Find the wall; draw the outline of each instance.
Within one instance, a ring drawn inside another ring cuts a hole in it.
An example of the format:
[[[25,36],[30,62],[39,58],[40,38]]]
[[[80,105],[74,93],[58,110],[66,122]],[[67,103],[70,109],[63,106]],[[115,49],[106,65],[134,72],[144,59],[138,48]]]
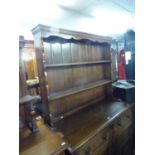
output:
[[[135,79],[135,32],[131,30],[129,31],[126,33],[125,32],[124,39],[125,44],[124,48],[125,52],[130,51],[131,53],[131,61],[130,59],[127,65],[126,63],[126,73],[127,79]]]

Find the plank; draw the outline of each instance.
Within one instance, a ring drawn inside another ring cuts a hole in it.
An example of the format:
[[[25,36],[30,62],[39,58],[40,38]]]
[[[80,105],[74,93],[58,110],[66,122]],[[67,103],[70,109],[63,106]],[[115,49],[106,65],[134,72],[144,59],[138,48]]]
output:
[[[62,98],[66,96],[72,95],[83,91],[91,89],[104,85],[111,83],[111,80],[99,80],[101,81],[94,82],[90,84],[88,84],[84,87],[85,86],[81,87],[77,87],[70,89],[58,92],[59,93],[54,93],[50,95],[49,96],[49,101],[55,100],[61,98]]]

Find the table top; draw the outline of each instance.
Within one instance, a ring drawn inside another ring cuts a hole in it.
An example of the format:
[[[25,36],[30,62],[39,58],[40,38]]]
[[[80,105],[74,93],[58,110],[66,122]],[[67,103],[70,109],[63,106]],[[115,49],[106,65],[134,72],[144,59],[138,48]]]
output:
[[[19,104],[24,104],[32,101],[36,98],[30,95],[26,95],[19,98]]]
[[[112,84],[112,86],[117,88],[128,89],[135,88],[134,84],[132,84],[125,80],[118,80],[118,81]]]

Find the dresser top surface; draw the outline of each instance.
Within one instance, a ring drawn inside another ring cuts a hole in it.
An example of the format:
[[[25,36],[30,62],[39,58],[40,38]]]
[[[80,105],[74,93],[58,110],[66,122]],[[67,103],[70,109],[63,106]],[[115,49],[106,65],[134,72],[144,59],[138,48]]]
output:
[[[83,110],[81,112],[74,115],[58,122],[56,124],[57,130],[61,132],[64,136],[64,139],[70,144],[73,149],[75,149],[81,145],[81,142],[84,142],[96,133],[103,129],[109,124],[113,121],[112,120],[128,109],[130,106],[130,105],[120,102],[105,102],[105,104],[103,100],[103,103],[100,103],[96,105],[94,105]]]

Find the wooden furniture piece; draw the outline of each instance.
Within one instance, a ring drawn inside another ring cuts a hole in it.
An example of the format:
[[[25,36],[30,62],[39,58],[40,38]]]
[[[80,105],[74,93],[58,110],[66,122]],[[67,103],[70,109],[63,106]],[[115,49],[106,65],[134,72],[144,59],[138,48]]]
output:
[[[35,97],[28,95],[24,95],[26,96],[20,97],[19,102],[20,113],[21,112],[20,114],[23,115],[23,114],[25,115],[21,117],[24,118],[24,122],[29,129],[33,132],[39,131],[38,130],[38,129],[35,123],[34,119],[33,115],[34,117],[34,112],[32,106],[33,108],[33,104],[35,100]],[[23,112],[20,111],[24,110],[23,111]]]
[[[121,102],[111,102],[108,101],[104,103],[100,102],[97,106],[95,105],[89,107],[85,109],[80,112],[80,116],[78,113],[72,116],[62,120],[56,123],[56,126],[58,130],[62,132],[67,143],[71,144],[70,149],[71,153],[77,155],[85,155],[89,154],[98,155],[102,154],[109,155],[116,155],[120,153],[119,151],[123,149],[126,144],[126,143],[130,142],[130,128],[131,122],[132,106],[129,105]],[[131,151],[129,148],[127,151]]]
[[[64,139],[70,146],[68,150],[70,154],[81,155],[91,155],[89,154],[98,155],[117,155],[125,148],[130,147],[131,119],[132,106],[125,103],[114,101],[112,97],[111,70],[111,59],[110,46],[111,38],[61,29],[55,29],[48,26],[39,25],[32,30],[34,37],[34,42],[38,67],[38,72],[40,88],[40,92],[43,105],[43,116],[45,123],[60,132],[64,135]],[[131,150],[130,148],[123,151]],[[124,155],[128,154],[120,154]]]
[[[38,80],[33,78],[36,78],[38,76],[37,69],[36,59],[35,54],[34,42],[31,40],[25,40],[23,36],[20,36],[19,41],[19,85],[19,93],[20,97],[29,94],[33,95],[37,95],[39,94],[38,85],[33,86],[36,88],[34,88],[29,86],[29,84],[27,87],[27,80],[28,82],[33,79],[36,80]]]
[[[28,93],[26,82],[26,78],[25,73],[26,71],[25,64],[22,58],[23,56],[23,49],[25,45],[24,37],[22,36],[20,36],[19,39],[19,96],[21,97],[27,95]]]
[[[121,98],[122,100],[131,104],[135,102],[135,85],[131,83],[127,82],[129,81],[123,80],[118,80],[118,81],[112,84],[113,88],[113,93],[114,97]]]
[[[39,80],[37,79],[30,79],[32,80],[27,80],[26,83],[27,83],[27,87],[31,94],[31,89],[35,89],[37,95],[39,95]]]
[[[50,128],[45,125],[42,120],[38,120],[36,123],[40,131],[34,134],[33,134],[26,128],[24,128],[21,132],[20,130],[19,143],[19,154],[22,155],[52,155],[50,154],[59,155],[64,155],[64,151],[67,147],[67,145],[64,140],[60,137],[59,133],[57,133],[53,132]]]
[[[25,40],[24,38],[23,42],[24,40],[24,45],[22,49],[22,60],[25,66],[25,72],[26,78],[27,80],[32,79],[33,79],[38,76],[37,69],[36,58],[35,54],[34,41],[32,40]]]
[[[36,55],[38,67],[38,72],[40,87],[40,93],[42,100],[43,105],[44,115],[45,122],[52,126],[54,122],[58,121],[62,118],[67,117],[80,110],[92,104],[94,104],[106,98],[110,98],[112,89],[111,84],[111,63],[110,44],[111,38],[107,38],[83,33],[79,33],[71,31],[61,30],[53,30],[52,29],[50,33],[50,27],[40,25],[33,29],[34,39],[34,44],[36,51]],[[51,36],[49,35],[57,33],[57,36]]]

